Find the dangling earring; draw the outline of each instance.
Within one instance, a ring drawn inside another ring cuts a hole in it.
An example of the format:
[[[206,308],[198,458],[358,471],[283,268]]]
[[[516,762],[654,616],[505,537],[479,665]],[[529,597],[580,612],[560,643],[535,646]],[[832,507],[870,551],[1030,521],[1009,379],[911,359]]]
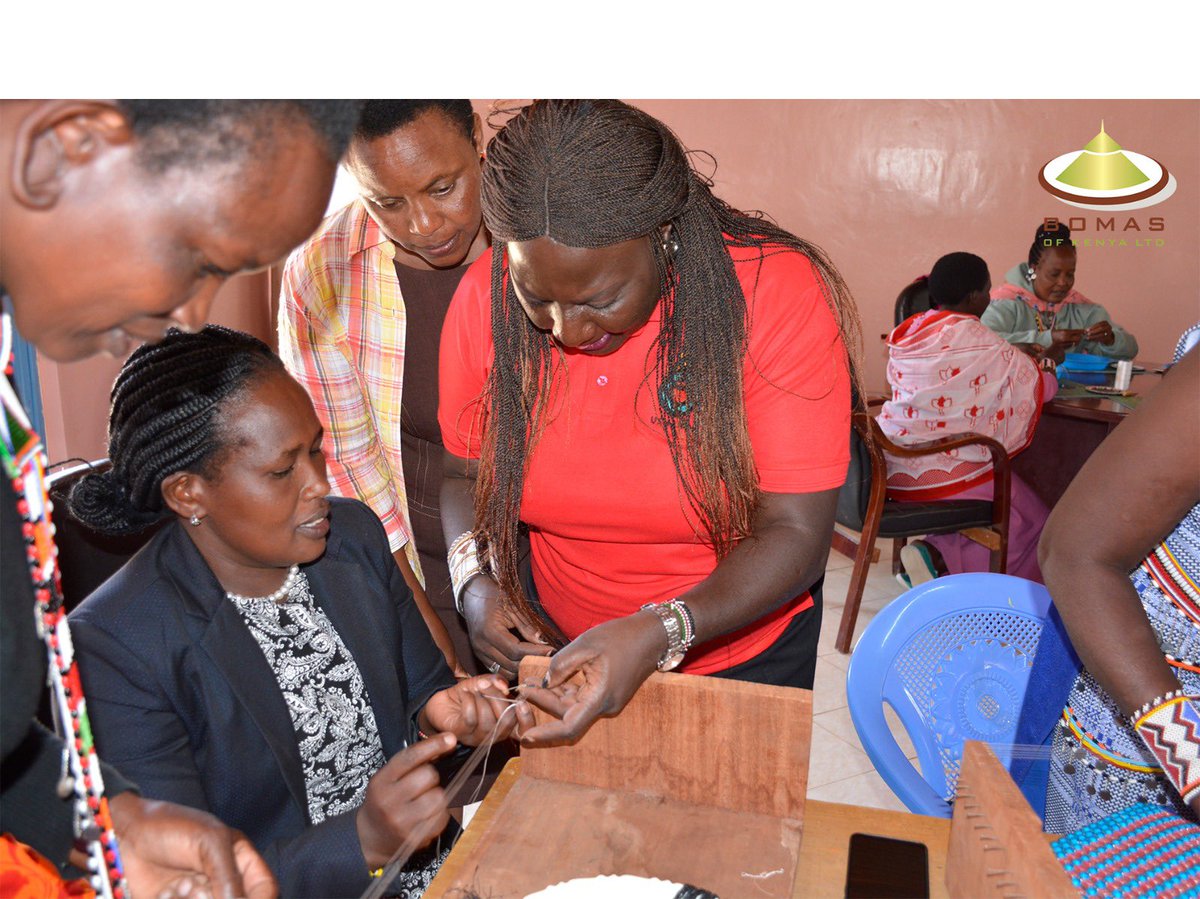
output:
[[[194,527],[201,525],[201,519],[198,515],[194,514],[190,517],[189,522]]]

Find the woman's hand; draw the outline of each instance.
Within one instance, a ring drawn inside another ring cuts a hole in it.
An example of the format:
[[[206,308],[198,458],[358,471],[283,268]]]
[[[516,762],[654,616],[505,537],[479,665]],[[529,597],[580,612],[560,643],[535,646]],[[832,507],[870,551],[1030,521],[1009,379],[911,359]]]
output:
[[[522,735],[521,742],[532,745],[544,745],[577,741],[598,717],[619,714],[641,685],[656,670],[657,662],[669,643],[661,619],[651,612],[640,612],[595,626],[558,652],[551,663],[543,687],[524,687],[521,693],[528,701],[561,720],[538,725]],[[583,676],[582,686],[566,682],[578,672]]]
[[[496,673],[501,673],[509,679],[515,679],[520,660],[527,655],[549,656],[554,652],[537,623],[528,619],[510,602],[506,600],[498,584],[489,576],[481,574],[469,581],[463,595],[463,609],[472,645],[478,657]]]
[[[276,883],[267,865],[244,835],[227,827],[211,814],[167,802],[144,800],[128,791],[112,797],[109,804],[130,891],[138,896],[245,897],[252,899],[269,899],[277,895]]]
[[[1046,347],[1036,343],[1019,343],[1012,345],[1033,358],[1042,370],[1053,370],[1056,365],[1064,361],[1065,355],[1063,347],[1053,345]]]
[[[534,722],[532,711],[525,702],[519,701],[514,704],[507,699],[508,685],[500,675],[483,675],[462,680],[454,686],[434,694],[427,702],[421,714],[422,731],[453,733],[459,741],[468,745],[479,745],[494,734],[496,739],[506,738],[516,728],[519,733],[531,727]]]
[[[406,748],[392,757],[369,781],[363,802],[356,815],[356,827],[363,855],[370,869],[386,866],[396,851],[413,836],[417,841],[417,848],[427,845],[443,830],[448,822],[446,799],[438,773],[431,762],[454,749],[456,741],[452,734],[438,734]]]
[[[1074,347],[1085,337],[1087,332],[1081,329],[1056,329],[1051,332],[1051,341],[1050,350],[1057,350],[1059,351],[1068,350]]]
[[[1106,320],[1102,320],[1086,329],[1084,333],[1086,339],[1105,345],[1111,345],[1115,342],[1115,337],[1111,323]]]

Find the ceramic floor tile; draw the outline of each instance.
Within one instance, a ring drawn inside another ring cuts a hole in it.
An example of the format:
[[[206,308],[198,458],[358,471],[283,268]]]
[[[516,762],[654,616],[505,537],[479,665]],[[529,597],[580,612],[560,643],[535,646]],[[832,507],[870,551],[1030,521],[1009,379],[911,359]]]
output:
[[[824,607],[827,611],[832,608],[840,608],[844,605],[849,585],[851,573],[849,569],[831,571],[827,569],[822,591]]]
[[[844,709],[846,705],[845,680],[845,671],[824,657],[818,657],[814,679],[813,702],[813,712],[814,716],[839,708]]]
[[[810,783],[807,795],[810,799],[898,811],[908,811],[874,769],[863,773],[815,787]]]
[[[844,706],[817,714],[814,708],[814,723],[831,732],[832,734],[855,748],[862,750],[862,746],[852,721],[848,707]]]
[[[818,657],[820,660],[824,661],[828,664],[838,668],[843,672],[843,677],[849,666],[850,659],[850,655],[839,653],[835,651]]]
[[[837,652],[835,642],[842,612],[841,608],[834,609],[824,609],[822,619],[817,651],[819,657]]]
[[[879,611],[879,607],[862,604],[859,609],[855,625],[854,634],[851,644],[852,652],[857,643],[858,639],[861,637],[867,626]]]
[[[814,722],[812,736],[809,770],[808,788],[809,796],[815,788],[874,770],[870,760],[864,752],[840,739],[831,732]]]
[[[826,567],[826,571],[849,569],[853,567],[854,559],[843,554],[835,550],[831,550],[828,559]]]

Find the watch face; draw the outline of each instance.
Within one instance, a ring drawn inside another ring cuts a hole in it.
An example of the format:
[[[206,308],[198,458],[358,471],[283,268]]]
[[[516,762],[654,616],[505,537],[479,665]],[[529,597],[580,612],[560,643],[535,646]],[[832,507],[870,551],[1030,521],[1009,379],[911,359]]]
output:
[[[660,672],[664,672],[672,670],[678,666],[682,661],[684,657],[684,652],[678,652],[659,661],[657,668]]]

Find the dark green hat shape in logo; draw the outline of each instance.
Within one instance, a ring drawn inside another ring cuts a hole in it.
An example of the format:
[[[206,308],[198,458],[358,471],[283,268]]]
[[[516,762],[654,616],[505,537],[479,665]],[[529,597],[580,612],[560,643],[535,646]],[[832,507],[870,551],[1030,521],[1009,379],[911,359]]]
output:
[[[1133,187],[1150,181],[1149,177],[1140,170],[1126,155],[1119,144],[1106,133],[1102,122],[1100,131],[1084,148],[1079,155],[1057,178],[1058,182],[1080,188],[1091,190],[1116,190]]]

